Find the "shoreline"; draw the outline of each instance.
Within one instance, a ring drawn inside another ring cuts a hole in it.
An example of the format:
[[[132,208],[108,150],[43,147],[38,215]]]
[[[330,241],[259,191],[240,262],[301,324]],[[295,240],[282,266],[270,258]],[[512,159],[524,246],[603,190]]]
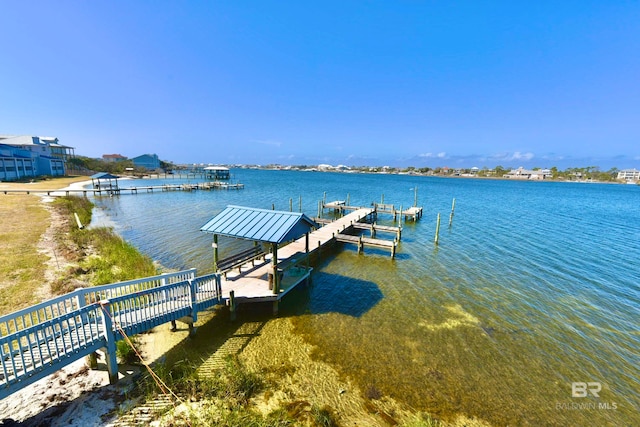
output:
[[[313,358],[314,348],[300,335],[295,333],[291,319],[270,317],[262,322],[260,330],[235,353],[252,370],[265,376],[273,387],[252,399],[252,405],[264,415],[286,403],[304,401],[332,407],[341,425],[358,425],[387,426],[391,420],[402,425],[416,419],[421,414],[389,398],[372,400],[365,397],[355,384],[341,374],[329,363]],[[83,426],[118,425],[121,404],[132,385],[131,380],[139,371],[140,367],[119,366],[122,381],[117,385],[109,386],[105,368],[87,370],[84,360],[79,360],[52,375],[24,388],[0,402],[0,411],[4,418],[36,424]],[[167,359],[171,352],[192,352],[194,348],[185,331],[171,332],[163,325],[142,336],[142,349],[146,363]],[[246,328],[251,329],[255,322],[245,319],[229,326],[236,333],[226,334],[215,330],[207,334],[208,321],[203,317],[198,323],[200,336],[207,336],[207,341],[218,340],[221,344],[207,357],[215,359],[233,347],[238,335],[243,337]],[[459,416],[462,425],[486,426],[487,424]],[[87,180],[70,184],[69,187],[80,188],[87,184]],[[33,396],[38,396],[39,407],[33,401]],[[46,205],[46,197],[41,197],[42,203]],[[281,360],[280,364],[274,364],[275,360]]]
[[[88,370],[85,359],[81,359],[7,397],[0,402],[0,421],[26,423],[33,425],[99,426],[106,425],[119,425],[117,409],[125,399],[125,395],[132,386],[132,377],[140,372],[141,366],[119,365],[121,381],[116,385],[110,385],[103,362],[96,370]],[[187,331],[170,332],[168,324],[153,328],[148,334],[142,334],[140,348],[146,363],[154,363],[165,360],[172,349],[184,347],[184,351],[190,351],[190,342]],[[49,212],[50,225],[40,239],[40,246],[46,240],[47,251],[42,253],[50,259],[44,266],[48,276],[55,277],[57,271],[65,267],[67,263],[58,264],[59,260],[54,261],[56,249],[51,246],[56,244],[51,235],[55,230],[54,224],[61,221],[49,207],[49,203],[53,200],[53,196],[37,195],[43,208]],[[288,319],[270,319],[265,323],[277,326],[277,336],[263,336],[251,343],[251,349],[260,348],[260,343],[273,342],[272,338],[280,339],[282,343],[300,342],[299,337],[291,334],[292,327]],[[81,189],[92,181],[83,180],[64,186],[60,189]],[[256,407],[262,410],[271,406],[276,401],[269,397],[271,404],[261,401],[258,397],[254,403]],[[108,214],[102,213],[103,218],[96,223],[93,217],[89,227],[101,226],[108,222]],[[207,322],[212,316],[205,316],[198,323],[201,337],[205,332]],[[222,336],[220,349],[224,352],[229,342],[233,342],[233,336]],[[38,300],[45,300],[54,296],[48,290],[39,294]],[[253,360],[251,364],[253,370],[260,371],[266,367]],[[299,348],[290,346],[290,351],[302,354],[306,354]],[[247,322],[241,321],[234,325],[239,328],[245,327]],[[377,425],[373,419],[369,419],[367,425]],[[332,372],[328,364],[322,371]],[[333,381],[337,383],[337,374],[333,371]],[[244,358],[244,352],[239,352],[237,357]],[[29,184],[12,184],[22,187]],[[282,392],[273,394],[283,397]],[[212,357],[216,356],[217,351],[212,353]]]

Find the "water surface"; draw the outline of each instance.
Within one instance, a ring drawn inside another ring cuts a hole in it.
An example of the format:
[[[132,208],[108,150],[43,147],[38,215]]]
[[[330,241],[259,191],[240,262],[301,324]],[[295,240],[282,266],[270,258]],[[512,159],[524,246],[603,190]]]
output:
[[[319,200],[349,199],[352,205],[368,206],[380,201],[406,207],[413,205],[416,186],[425,216],[416,223],[405,223],[398,257],[392,261],[386,251],[369,250],[362,256],[349,246],[329,254],[317,264],[312,285],[285,297],[281,313],[292,317],[297,331],[318,348],[317,357],[330,363],[359,384],[363,390],[377,390],[416,408],[446,418],[461,413],[501,425],[639,425],[640,305],[640,186],[432,178],[412,176],[281,171],[235,170],[235,177],[246,186],[244,190],[153,193],[95,199],[124,238],[167,267],[178,269],[196,267],[201,275],[212,270],[212,237],[199,231],[200,227],[229,204],[302,211],[315,217]],[[589,397],[572,397],[572,383],[599,383],[602,389]],[[221,239],[222,256],[246,244],[238,240]],[[437,213],[443,214],[439,246],[433,245]],[[451,227],[447,225],[453,197],[457,204]],[[381,224],[392,224],[391,217],[380,217]],[[120,185],[141,185],[135,179]]]

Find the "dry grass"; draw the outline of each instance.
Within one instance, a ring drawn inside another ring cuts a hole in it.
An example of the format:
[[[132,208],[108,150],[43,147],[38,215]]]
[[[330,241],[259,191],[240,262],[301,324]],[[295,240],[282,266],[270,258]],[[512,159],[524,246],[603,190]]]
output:
[[[40,197],[34,195],[4,194],[0,193],[0,222],[2,226],[0,230],[0,314],[5,314],[33,304],[39,302],[39,290],[45,282],[45,274],[47,257],[39,252],[38,244],[49,225],[51,216],[48,210],[44,207]],[[0,190],[21,189],[61,189],[75,182],[86,180],[88,177],[65,177],[63,178],[49,179],[32,183],[0,183]]]
[[[73,183],[90,180],[90,178],[86,176],[70,176],[68,177],[52,178],[36,180],[32,182],[0,182],[0,190],[52,190],[61,189],[66,187]],[[4,196],[4,194],[0,194],[0,195]]]
[[[41,237],[48,227],[50,214],[43,206],[39,197],[30,195],[0,195],[0,222],[3,226],[0,230],[0,314],[5,314],[27,306],[33,303],[34,290],[43,285],[45,273],[43,266],[43,257],[38,251],[38,243]]]

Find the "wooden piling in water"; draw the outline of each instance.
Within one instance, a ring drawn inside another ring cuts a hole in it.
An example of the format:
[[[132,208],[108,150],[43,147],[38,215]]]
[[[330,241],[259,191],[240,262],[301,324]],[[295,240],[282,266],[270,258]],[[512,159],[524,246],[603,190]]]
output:
[[[439,238],[440,220],[440,213],[438,213],[437,218],[436,229],[434,242],[437,246],[439,243]]]
[[[451,211],[449,219],[449,226],[453,225],[452,224],[452,220],[454,215],[455,205],[455,198],[453,198]]]

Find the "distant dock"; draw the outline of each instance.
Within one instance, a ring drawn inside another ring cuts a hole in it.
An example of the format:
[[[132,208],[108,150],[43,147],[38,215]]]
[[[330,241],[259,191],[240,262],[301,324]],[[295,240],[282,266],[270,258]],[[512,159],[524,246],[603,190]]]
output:
[[[156,192],[183,191],[214,190],[238,190],[244,188],[244,184],[238,183],[233,184],[225,182],[213,181],[215,182],[209,182],[182,184],[169,184],[153,186],[115,187],[105,187],[81,189],[33,190],[0,190],[3,194],[45,194],[51,196],[69,196],[73,194],[81,194],[86,197],[89,193],[95,196],[107,195],[110,196],[124,194],[137,194],[141,192],[151,193]]]

